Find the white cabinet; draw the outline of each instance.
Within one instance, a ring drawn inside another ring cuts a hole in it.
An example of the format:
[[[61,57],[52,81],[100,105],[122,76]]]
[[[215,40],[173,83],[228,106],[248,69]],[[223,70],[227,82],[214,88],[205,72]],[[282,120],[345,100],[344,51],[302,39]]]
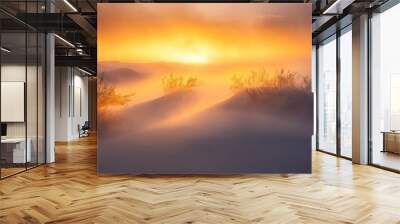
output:
[[[25,138],[8,138],[6,139],[2,139],[1,142],[2,145],[7,145],[8,147],[12,147],[12,163],[20,163],[31,162],[32,160],[32,155],[31,151],[32,143],[31,139],[28,138],[26,142],[27,142],[26,152],[25,149]]]

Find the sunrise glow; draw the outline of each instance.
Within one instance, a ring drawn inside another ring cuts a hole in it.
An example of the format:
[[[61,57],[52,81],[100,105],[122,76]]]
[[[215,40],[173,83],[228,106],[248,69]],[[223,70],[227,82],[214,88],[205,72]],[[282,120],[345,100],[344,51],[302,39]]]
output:
[[[148,4],[139,4],[131,9],[119,4],[108,8],[105,3],[99,8],[104,16],[100,20],[99,33],[102,33],[98,37],[99,61],[114,61],[138,63],[169,62],[191,64],[226,63],[245,63],[254,62],[258,64],[267,62],[276,64],[283,63],[290,64],[297,63],[303,59],[309,57],[311,50],[310,45],[304,44],[310,40],[309,34],[303,30],[311,28],[303,21],[298,19],[291,21],[280,15],[280,7],[273,5],[267,8],[259,7],[255,4],[247,4],[240,7],[247,10],[238,11],[234,5],[230,6],[218,7],[218,4],[208,4],[194,5],[189,8],[183,5],[163,4],[155,8]],[[295,19],[298,12],[289,10],[287,14],[292,14]],[[223,15],[229,13],[237,16],[228,17]],[[148,18],[149,15],[157,15],[157,18]],[[114,21],[122,21],[118,24],[112,23]]]
[[[99,69],[105,72],[114,97],[104,102],[125,102],[109,104],[108,110],[116,111],[123,110],[125,106],[132,106],[154,101],[179,91],[189,90],[196,93],[196,98],[180,112],[178,108],[173,115],[148,126],[155,127],[183,123],[211,107],[232,97],[237,89],[253,87],[261,88],[273,85],[277,72],[282,69],[295,71],[297,81],[310,74],[309,65],[302,62],[310,57],[310,36],[304,30],[310,30],[309,21],[293,8],[285,8],[285,13],[290,16],[282,16],[282,6],[270,5],[261,8],[255,4],[223,4],[192,4],[188,7],[184,4],[161,4],[153,8],[151,4],[137,4],[131,7],[124,4],[113,4],[111,8],[106,4],[99,4],[99,10],[102,15],[99,19],[98,51]],[[123,68],[122,72],[114,68]],[[124,80],[130,76],[132,80]]]
[[[208,61],[208,60],[207,56],[199,54],[195,54],[194,53],[190,54],[184,54],[180,57],[177,58],[177,62],[188,63],[207,63]]]

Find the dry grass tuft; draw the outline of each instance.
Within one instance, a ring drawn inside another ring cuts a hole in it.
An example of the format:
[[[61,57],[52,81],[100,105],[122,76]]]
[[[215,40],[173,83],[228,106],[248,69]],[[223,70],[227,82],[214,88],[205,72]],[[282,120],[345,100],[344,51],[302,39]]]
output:
[[[249,74],[245,75],[236,75],[232,76],[231,81],[231,90],[236,91],[240,91],[244,90],[253,93],[262,93],[268,91],[290,90],[294,90],[311,91],[311,86],[310,78],[305,77],[299,79],[297,73],[283,70],[283,69],[275,73],[269,73],[264,69],[257,71],[253,71]]]
[[[171,75],[164,76],[162,80],[162,84],[165,91],[168,92],[173,92],[181,90],[190,90],[199,85],[198,79],[196,77],[186,76],[170,74]]]
[[[120,94],[116,91],[114,87],[110,86],[107,86],[104,82],[104,78],[103,80],[102,75],[99,75],[100,79],[98,85],[98,104],[100,108],[103,108],[107,106],[122,106],[128,103],[131,99],[136,93],[133,93],[125,95]]]

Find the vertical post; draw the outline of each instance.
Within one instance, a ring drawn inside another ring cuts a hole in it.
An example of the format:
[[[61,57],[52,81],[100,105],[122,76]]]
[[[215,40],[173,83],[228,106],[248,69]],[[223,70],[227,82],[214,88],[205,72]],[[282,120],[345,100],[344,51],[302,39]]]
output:
[[[339,27],[337,27],[336,36],[336,152],[337,156],[341,156],[341,104],[341,85],[341,70],[340,53],[341,55],[340,48],[340,37],[341,33],[339,29]]]
[[[317,104],[316,99],[316,94],[317,96],[316,89],[316,63],[317,65],[316,58],[316,48],[317,48],[314,44],[312,47],[312,75],[311,79],[312,85],[312,91],[311,89],[313,96],[313,126],[312,145],[312,150],[314,150],[317,148],[316,145],[316,104]]]
[[[28,24],[25,23],[25,75],[24,94],[24,113],[25,133],[25,170],[27,170],[28,166],[27,162],[28,160],[27,149],[28,151],[28,122],[29,124],[27,117],[27,92],[28,88],[27,83],[28,85]],[[27,21],[27,15],[28,11],[27,2],[25,2],[25,14],[24,12],[25,17],[25,21]]]
[[[368,132],[368,143],[367,148],[368,146],[367,157],[367,161],[368,165],[373,163],[372,133],[372,112],[373,114],[372,105],[372,64],[371,60],[372,50],[372,45],[371,38],[372,40],[371,26],[372,12],[370,11],[368,12],[367,25],[367,29],[368,29],[367,33],[368,49],[367,53],[368,73],[368,90],[367,88],[368,94],[368,115],[367,113],[368,119],[368,126],[367,124]],[[378,52],[375,52],[375,56],[376,54]]]
[[[368,164],[368,103],[368,80],[369,76],[368,61],[368,35],[369,31],[368,22],[368,15],[363,13],[360,17],[354,18],[352,28],[353,28],[352,41],[352,71],[353,75],[352,82],[352,93],[353,97],[352,102],[353,111],[352,112],[352,159],[354,163],[361,164]]]
[[[96,131],[97,129],[97,119],[96,115],[97,109],[97,79],[94,77],[90,77],[89,75],[88,80],[88,105],[89,116],[90,130],[92,131]]]
[[[53,33],[47,33],[46,36],[46,163],[51,163],[55,161],[55,146],[54,142],[55,130],[55,42]],[[54,7],[51,1],[46,1],[46,12],[54,12]]]
[[[315,51],[316,59],[315,57],[316,62],[315,71],[315,110],[315,118],[316,126],[315,124],[316,130],[315,136],[316,142],[316,148],[318,151],[319,147],[319,46],[317,43]]]
[[[2,75],[1,71],[2,65],[2,58],[1,56],[2,54],[0,49],[0,125],[2,124],[1,119],[1,109],[2,111],[1,102],[1,83]],[[1,153],[2,155],[2,147],[1,145],[3,144],[0,144],[0,179],[2,179],[2,172],[1,174],[2,168],[2,164],[1,160],[2,156]],[[2,47],[2,23],[0,23],[0,47]],[[1,137],[1,133],[0,135]]]

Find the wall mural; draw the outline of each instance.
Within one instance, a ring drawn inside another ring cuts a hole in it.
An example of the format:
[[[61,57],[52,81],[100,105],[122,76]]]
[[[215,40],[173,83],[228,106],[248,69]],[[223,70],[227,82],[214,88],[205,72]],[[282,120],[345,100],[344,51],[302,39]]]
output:
[[[185,4],[159,4],[153,3],[131,4],[98,4],[98,172],[106,173],[207,174],[240,173],[311,173],[311,138],[313,126],[313,98],[310,85],[311,61],[311,4],[266,4],[262,3],[220,4],[189,3]]]

